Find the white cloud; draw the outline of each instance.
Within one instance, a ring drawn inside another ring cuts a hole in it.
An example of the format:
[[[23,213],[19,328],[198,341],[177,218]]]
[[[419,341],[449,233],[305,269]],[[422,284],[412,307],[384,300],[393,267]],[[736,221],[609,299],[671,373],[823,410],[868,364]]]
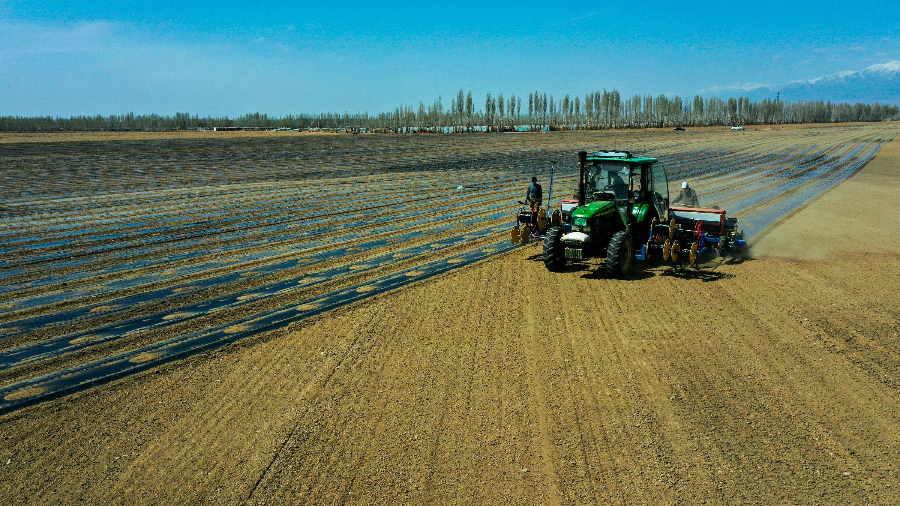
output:
[[[129,24],[98,21],[90,23],[56,24],[16,23],[0,18],[0,115],[55,115],[145,113],[170,113],[174,111],[188,111],[202,115],[235,115],[253,111],[281,114],[334,109],[337,105],[351,110],[379,98],[390,85],[377,86],[365,85],[379,70],[361,65],[356,57],[344,57],[334,48],[309,49],[296,30],[294,36],[258,34],[243,40],[180,37]],[[370,77],[347,80],[346,75],[365,75]],[[352,97],[357,102],[348,102],[345,97]]]
[[[77,52],[92,52],[105,51],[111,39],[117,35],[120,26],[114,23],[103,21],[70,24],[50,25],[0,22],[0,54],[13,55],[59,54]]]
[[[704,94],[710,93],[715,94],[736,91],[749,92],[761,88],[768,88],[772,85],[754,82],[744,83],[737,82],[730,85],[722,86],[714,86],[703,90],[699,93]]]
[[[569,19],[570,22],[575,23],[581,22],[599,15],[603,12],[601,11],[595,11],[588,14],[582,16],[570,18]]]

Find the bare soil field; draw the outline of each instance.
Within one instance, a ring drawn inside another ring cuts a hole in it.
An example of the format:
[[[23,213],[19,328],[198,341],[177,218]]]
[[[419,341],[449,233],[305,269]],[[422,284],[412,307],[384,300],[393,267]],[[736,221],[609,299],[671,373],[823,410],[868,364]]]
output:
[[[419,503],[803,502],[892,504],[900,501],[900,302],[900,243],[893,229],[900,196],[900,146],[890,125],[739,132],[493,135],[446,139],[332,137],[333,141],[278,139],[123,141],[96,149],[97,142],[4,144],[4,222],[0,245],[0,376],[5,414],[0,415],[0,495],[14,502]],[[689,177],[705,203],[721,205],[744,220],[756,255],[745,263],[711,262],[695,273],[651,263],[629,279],[610,279],[593,267],[548,273],[537,257],[539,247],[505,245],[511,212],[532,173],[545,180],[550,159],[561,161],[557,185],[572,188],[573,153],[580,148],[627,148],[663,159],[673,184]]]

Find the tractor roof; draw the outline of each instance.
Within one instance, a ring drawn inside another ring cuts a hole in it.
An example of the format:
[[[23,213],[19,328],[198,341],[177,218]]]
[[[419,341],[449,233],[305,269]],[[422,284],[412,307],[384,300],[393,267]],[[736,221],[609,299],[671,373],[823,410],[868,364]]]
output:
[[[631,158],[588,155],[587,160],[596,161],[608,161],[619,162],[637,165],[658,163],[658,159],[646,157],[637,157]]]

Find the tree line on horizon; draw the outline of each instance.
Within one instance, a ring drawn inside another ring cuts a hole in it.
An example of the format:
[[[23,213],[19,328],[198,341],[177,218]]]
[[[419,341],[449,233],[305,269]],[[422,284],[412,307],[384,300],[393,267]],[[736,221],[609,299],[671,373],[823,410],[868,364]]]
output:
[[[283,129],[409,133],[438,132],[442,133],[558,130],[596,130],[600,129],[818,123],[871,122],[900,119],[900,106],[889,104],[836,103],[819,101],[795,102],[767,99],[752,101],[748,97],[726,98],[697,96],[688,101],[679,97],[636,95],[623,100],[617,90],[587,93],[584,97],[566,95],[559,100],[546,93],[530,92],[527,97],[487,93],[482,107],[477,108],[471,92],[465,93],[461,88],[447,108],[440,97],[429,105],[420,102],[418,107],[404,105],[378,115],[341,113],[303,114],[271,117],[266,114],[253,113],[235,117],[201,117],[187,113],[177,113],[173,116],[128,114],[106,116],[38,117],[0,116],[0,131],[18,132],[89,131],[166,131],[223,128]]]

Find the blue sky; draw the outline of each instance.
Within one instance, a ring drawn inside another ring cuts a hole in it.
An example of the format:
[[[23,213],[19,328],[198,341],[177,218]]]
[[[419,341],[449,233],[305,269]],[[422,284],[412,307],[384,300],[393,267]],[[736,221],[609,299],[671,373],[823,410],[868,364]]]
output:
[[[757,83],[775,85],[797,79],[808,79],[900,59],[900,2],[767,2],[464,2],[309,2],[159,1],[142,3],[110,0],[30,1],[0,0],[0,115],[53,116],[191,112],[203,116],[234,116],[255,111],[276,115],[323,112],[383,112],[402,104],[430,103],[440,95],[447,105],[458,89],[472,90],[477,105],[483,105],[485,92],[522,95],[538,90],[558,97],[614,88],[624,94],[678,94],[688,97],[708,89]]]

